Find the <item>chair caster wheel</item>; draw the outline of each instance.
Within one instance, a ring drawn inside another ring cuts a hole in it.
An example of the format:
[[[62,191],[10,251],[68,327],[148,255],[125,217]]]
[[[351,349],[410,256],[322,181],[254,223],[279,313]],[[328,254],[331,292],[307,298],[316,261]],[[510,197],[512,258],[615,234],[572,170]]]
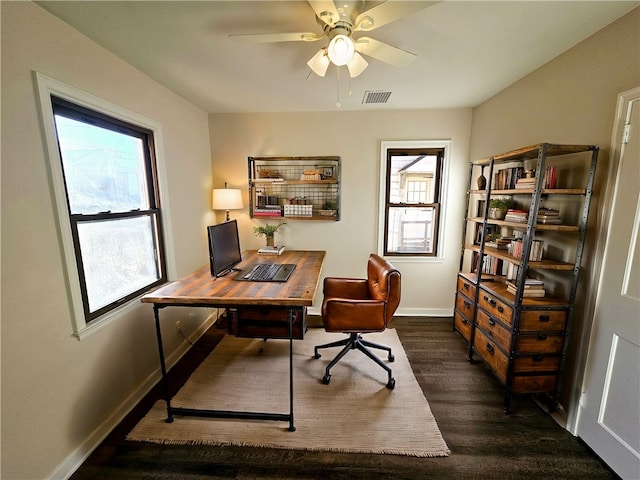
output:
[[[394,362],[395,358],[392,354],[389,354],[388,359],[389,362]]]
[[[326,385],[328,385],[330,381],[331,376],[330,374],[326,374],[322,379],[322,383]]]
[[[316,352],[313,358],[315,359],[319,359],[321,356],[320,354]]]
[[[393,390],[395,386],[395,379],[393,378],[391,378],[386,385],[386,388]]]

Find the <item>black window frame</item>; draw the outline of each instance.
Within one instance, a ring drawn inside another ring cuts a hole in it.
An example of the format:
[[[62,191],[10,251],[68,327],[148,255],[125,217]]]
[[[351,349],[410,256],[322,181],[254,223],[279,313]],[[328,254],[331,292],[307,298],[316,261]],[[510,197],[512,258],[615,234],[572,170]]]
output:
[[[442,186],[444,165],[445,147],[416,147],[404,148],[400,147],[388,148],[386,151],[386,167],[384,211],[383,250],[383,256],[410,257],[438,257],[438,243],[440,224],[440,213],[442,210]],[[391,163],[393,157],[404,156],[422,156],[437,156],[437,163],[435,177],[433,181],[434,191],[434,202],[430,203],[390,203],[391,183]],[[391,208],[434,208],[433,237],[433,247],[431,252],[406,252],[390,251],[388,246],[389,234],[389,212]]]
[[[87,325],[113,310],[162,284],[167,282],[167,270],[165,246],[162,224],[162,216],[154,134],[152,130],[111,116],[56,96],[51,94],[51,101],[57,138],[55,116],[59,115],[80,122],[141,139],[144,146],[145,172],[149,208],[118,212],[98,212],[94,214],[72,214],[65,178],[64,185],[67,209],[71,230],[77,271],[79,280],[85,320]],[[154,242],[154,255],[158,275],[158,279],[94,311],[90,311],[87,288],[77,225],[90,222],[102,222],[130,218],[141,218],[151,216]],[[58,139],[57,146],[61,163],[60,167],[64,175],[64,165]]]

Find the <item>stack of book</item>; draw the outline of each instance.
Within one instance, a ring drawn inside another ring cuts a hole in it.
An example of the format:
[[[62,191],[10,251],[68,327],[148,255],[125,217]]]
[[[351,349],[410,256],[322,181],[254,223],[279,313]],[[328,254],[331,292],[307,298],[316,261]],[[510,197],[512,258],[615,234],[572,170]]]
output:
[[[543,208],[539,208],[537,216],[537,223],[542,224],[560,224],[561,222],[559,213],[559,210],[547,208],[541,207]]]
[[[282,217],[282,209],[280,205],[265,205],[259,206],[254,208],[253,216],[257,217]]]
[[[511,238],[499,238],[485,243],[485,246],[497,249],[502,249],[507,250],[509,245],[513,239]]]
[[[505,221],[519,223],[527,223],[528,215],[528,211],[524,210],[512,209],[508,209],[505,217]]]
[[[523,291],[523,297],[544,297],[546,293],[544,289],[544,281],[534,279],[526,278],[525,283]],[[516,284],[511,281],[506,281],[507,288],[507,292],[515,295],[517,290]]]
[[[515,186],[516,189],[533,189],[535,185],[535,181],[536,181],[535,177],[524,177],[518,179]]]
[[[258,254],[261,255],[281,255],[284,251],[286,246],[282,245],[277,245],[275,246],[268,246],[258,249]]]

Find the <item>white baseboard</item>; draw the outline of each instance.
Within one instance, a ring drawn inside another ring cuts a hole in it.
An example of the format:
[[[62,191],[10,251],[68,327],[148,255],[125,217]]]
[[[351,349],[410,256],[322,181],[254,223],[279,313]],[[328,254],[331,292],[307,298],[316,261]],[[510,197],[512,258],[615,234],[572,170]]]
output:
[[[143,383],[125,399],[123,403],[100,425],[92,432],[86,440],[60,463],[48,477],[52,480],[68,479],[100,444],[107,436],[151,390],[162,378],[159,364],[157,369],[151,373]],[[176,364],[191,347],[188,342],[184,341],[170,354],[166,357],[165,362],[168,370]],[[189,337],[190,343],[195,343],[216,321],[215,313],[211,313],[205,320]]]

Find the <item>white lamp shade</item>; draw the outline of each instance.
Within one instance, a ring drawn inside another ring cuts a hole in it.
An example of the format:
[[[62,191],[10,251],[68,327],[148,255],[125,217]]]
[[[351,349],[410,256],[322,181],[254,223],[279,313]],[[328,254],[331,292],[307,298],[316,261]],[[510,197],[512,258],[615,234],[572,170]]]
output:
[[[360,75],[368,66],[368,62],[359,53],[355,52],[351,61],[347,65],[349,72],[351,77],[354,78]]]
[[[237,189],[228,189],[213,189],[212,198],[212,210],[235,210],[243,208],[241,190]]]
[[[307,63],[311,70],[319,76],[324,77],[330,63],[326,53],[326,48],[321,48]]]
[[[348,36],[339,34],[332,38],[328,46],[328,56],[332,63],[338,66],[346,65],[348,63],[352,60],[355,50],[353,42]]]

